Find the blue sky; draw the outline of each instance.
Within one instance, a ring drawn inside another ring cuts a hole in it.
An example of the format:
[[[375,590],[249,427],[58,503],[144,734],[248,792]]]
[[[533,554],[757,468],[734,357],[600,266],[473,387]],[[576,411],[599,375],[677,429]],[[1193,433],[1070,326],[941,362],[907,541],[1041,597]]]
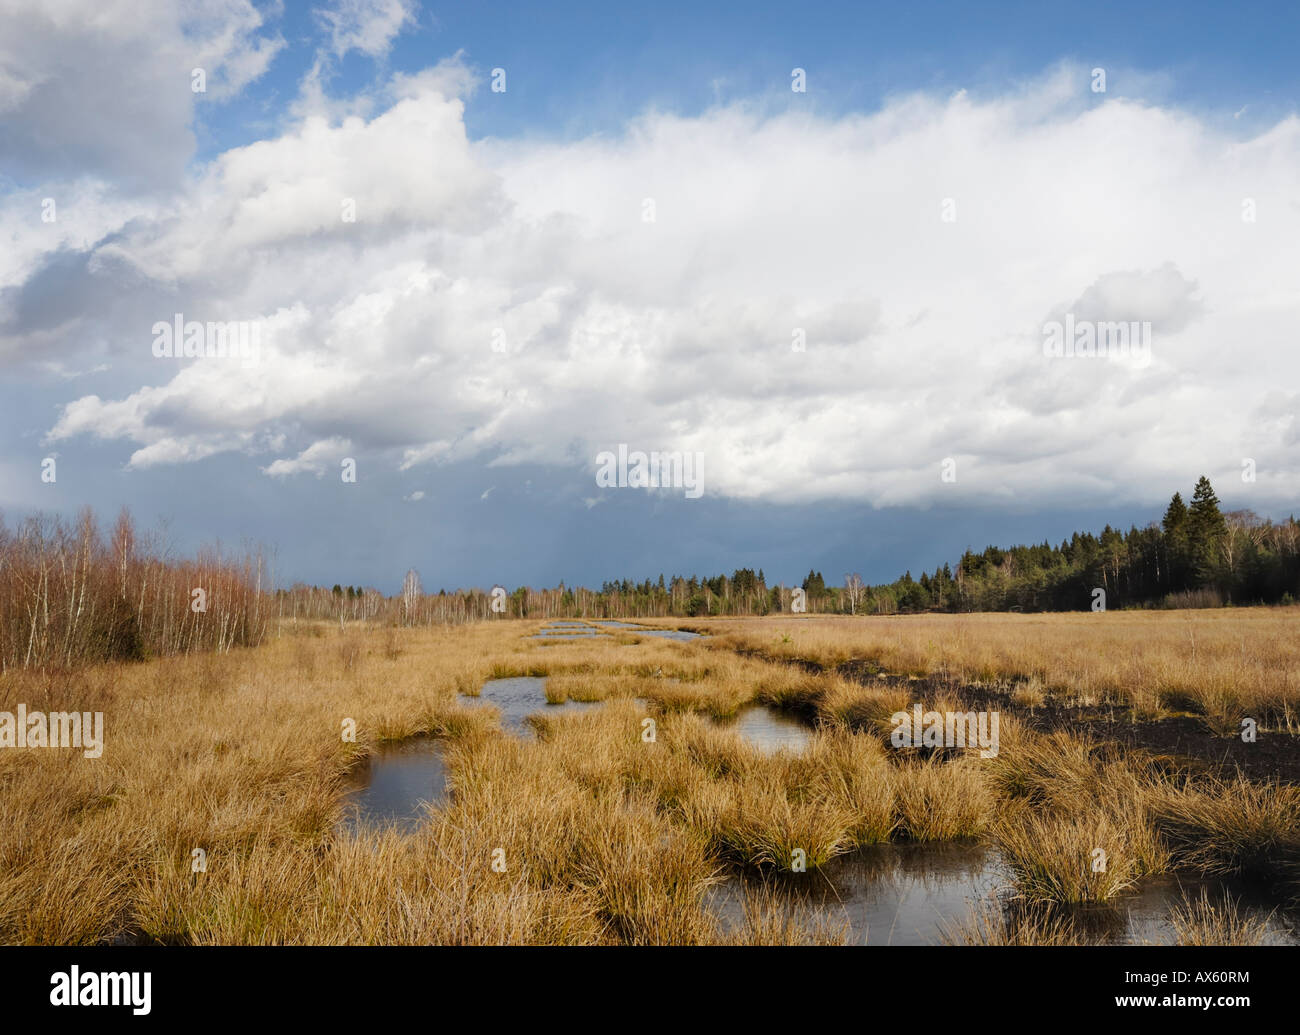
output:
[[[53,20],[37,2],[14,7],[0,49],[0,496],[5,514],[129,506],[181,551],[212,541],[265,543],[281,579],[396,587],[413,564],[430,587],[574,583],[762,566],[771,581],[857,571],[873,582],[951,562],[967,547],[1060,539],[1074,530],[1157,520],[1169,495],[1208,473],[1227,507],[1289,515],[1300,487],[1300,365],[1294,355],[1300,168],[1296,7],[1267,4],[654,4],[424,4],[385,0],[277,5],[205,0],[187,23],[167,3],[108,5],[98,19]],[[153,356],[154,325],[178,312],[200,321],[257,324],[267,347],[255,363]],[[619,446],[702,455],[704,495],[598,484],[598,453]],[[1045,354],[1040,329],[1068,313],[1072,321],[1147,326],[1150,355],[1064,360]],[[190,90],[190,68],[206,64],[207,92]],[[40,482],[44,458],[57,458],[57,482]],[[791,92],[791,69],[806,70],[807,92]],[[495,67],[507,70],[504,94],[488,87]]]
[[[651,107],[692,115],[720,102],[765,94],[831,113],[879,107],[891,95],[917,90],[999,91],[1061,60],[1137,73],[1183,104],[1228,115],[1249,104],[1259,117],[1292,111],[1300,82],[1293,46],[1300,32],[1300,8],[1272,2],[1219,3],[1031,2],[956,3],[919,0],[913,3],[659,3],[644,6],[595,3],[463,3],[425,6],[381,62],[354,52],[340,62],[330,88],[342,93],[360,89],[387,71],[412,72],[460,51],[482,71],[504,66],[509,71],[509,100],[482,90],[468,105],[466,124],[472,136],[618,134],[629,114]],[[278,23],[289,45],[242,102],[223,106],[204,119],[215,142],[240,143],[249,139],[244,121],[273,116],[312,64],[321,29],[312,4],[287,4]],[[819,89],[796,100],[786,88],[791,67],[805,67]]]

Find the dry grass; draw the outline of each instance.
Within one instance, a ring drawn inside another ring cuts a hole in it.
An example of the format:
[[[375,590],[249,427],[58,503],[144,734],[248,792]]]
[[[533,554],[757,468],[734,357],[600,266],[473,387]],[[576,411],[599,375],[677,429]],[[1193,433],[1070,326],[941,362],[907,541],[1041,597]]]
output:
[[[895,783],[899,814],[899,829],[909,839],[915,841],[943,841],[978,836],[985,829],[993,814],[995,801],[989,790],[987,778],[977,762],[967,758],[943,764],[934,760],[902,764],[896,769]]]
[[[1300,787],[1290,785],[1254,784],[1242,779],[1230,783],[1220,782],[1185,787],[1161,786],[1153,797],[1154,820],[1180,864],[1209,873],[1288,878],[1293,880],[1300,875]]]
[[[1266,936],[1271,915],[1263,917],[1250,915],[1241,910],[1238,902],[1228,896],[1218,905],[1211,902],[1207,893],[1203,889],[1197,898],[1184,897],[1184,903],[1173,910],[1170,918],[1175,931],[1177,944],[1201,946],[1243,946],[1260,944]]]
[[[1096,944],[1096,938],[1074,922],[1069,914],[1048,904],[1038,903],[1028,904],[1019,900],[1004,902],[995,897],[988,897],[972,905],[964,919],[944,925],[941,941],[945,944],[956,945],[1006,946],[1083,945]]]
[[[1110,901],[1135,883],[1140,871],[1136,853],[1130,846],[1124,829],[1113,824],[1105,814],[1089,813],[1077,817],[1056,812],[1041,813],[1024,806],[999,820],[995,828],[995,841],[1005,862],[1013,870],[1018,893],[1029,901],[1074,904]]]
[[[1149,716],[1192,711],[1226,734],[1240,731],[1240,718],[1250,716],[1266,728],[1300,730],[1300,607],[1145,612],[1124,611],[1103,613],[927,615],[876,617],[816,616],[702,620],[697,624],[713,633],[716,648],[753,650],[776,659],[804,659],[831,669],[851,660],[897,675],[913,675],[958,684],[1019,684],[1022,697],[1029,705],[1053,698],[1070,703],[1117,704]]]
[[[756,886],[746,886],[743,893],[742,908],[742,921],[737,930],[724,940],[729,944],[751,946],[844,945],[849,940],[849,926],[846,920],[824,916],[799,898],[783,895],[769,883],[764,882]]]
[[[0,942],[82,944],[126,937],[177,943],[702,944],[815,944],[843,941],[843,929],[759,895],[749,901],[741,928],[724,933],[708,907],[709,890],[729,868],[789,870],[799,852],[811,870],[846,850],[890,840],[939,841],[979,836],[1000,845],[1026,898],[1062,903],[1112,898],[1136,878],[1174,866],[1285,877],[1296,860],[1300,809],[1296,788],[1172,780],[1140,759],[1071,734],[1036,734],[1004,716],[999,756],[891,749],[887,718],[921,696],[907,687],[867,686],[697,642],[597,640],[547,643],[529,638],[539,623],[524,622],[397,630],[296,621],[259,648],[59,672],[19,671],[0,675],[0,708],[103,710],[107,747],[98,761],[67,750],[0,750]],[[444,738],[451,793],[415,835],[339,827],[344,777],[379,741],[425,734]],[[465,701],[486,679],[518,675],[546,675],[553,700],[606,701],[600,709],[541,716],[533,738],[502,734],[494,711]],[[765,755],[718,721],[757,701],[779,704],[818,724],[804,753]],[[1044,913],[984,922],[983,942],[1062,941],[1075,937]],[[1094,847],[1106,848],[1109,868],[1100,877],[1085,866]],[[1037,677],[1050,687],[1052,658],[1040,651]],[[926,708],[955,704],[932,686]],[[206,873],[190,869],[195,848],[206,852]],[[658,724],[654,742],[641,739],[646,716]],[[355,744],[340,736],[347,718],[356,724]]]

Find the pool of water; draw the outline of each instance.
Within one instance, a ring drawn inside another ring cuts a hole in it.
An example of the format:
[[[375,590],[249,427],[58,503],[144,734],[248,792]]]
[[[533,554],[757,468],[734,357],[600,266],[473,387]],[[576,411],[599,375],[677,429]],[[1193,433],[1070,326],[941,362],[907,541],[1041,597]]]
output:
[[[972,844],[904,844],[874,845],[833,859],[819,871],[769,876],[765,881],[779,902],[834,925],[847,924],[849,944],[898,945],[940,944],[945,932],[964,922],[980,903],[1007,902],[1013,889],[1012,875],[992,849]],[[1257,891],[1217,881],[1170,877],[1144,881],[1138,889],[1111,903],[1069,911],[1070,922],[1101,941],[1119,944],[1169,944],[1176,939],[1169,917],[1171,910],[1204,888],[1214,903],[1230,893],[1242,910],[1261,919],[1272,910]],[[710,893],[708,904],[725,930],[741,925],[745,894],[760,889],[765,879],[752,873],[734,874]],[[1274,915],[1267,928],[1266,943],[1300,945],[1300,924],[1295,916]]]
[[[767,885],[782,903],[823,918],[835,925],[846,922],[850,944],[887,944],[910,945],[938,943],[942,924],[966,915],[968,905],[995,891],[1010,876],[999,872],[983,848],[961,845],[882,845],[863,849],[832,860],[818,871],[767,877]],[[764,883],[761,877],[748,873],[734,875],[712,893],[710,905],[725,929],[740,926],[746,890],[755,891]]]
[[[582,622],[556,621],[543,626],[532,638],[561,638],[584,637],[601,637],[609,635],[602,630]]]
[[[1204,889],[1211,903],[1222,904],[1225,896],[1231,896],[1239,911],[1261,920],[1272,914],[1267,923],[1264,944],[1300,944],[1300,915],[1275,910],[1276,899],[1259,886],[1238,881],[1204,878],[1194,875],[1177,874],[1143,879],[1137,888],[1128,893],[1112,906],[1104,905],[1080,912],[1079,921],[1111,943],[1166,944],[1176,941],[1176,933],[1169,919],[1171,909],[1185,905],[1185,898],[1196,900]]]
[[[576,711],[599,706],[603,702],[582,702],[570,700],[562,704],[549,704],[545,696],[545,677],[514,677],[486,681],[477,697],[468,697],[470,701],[486,702],[494,705],[500,710],[502,730],[522,737],[529,729],[526,719],[530,715],[540,712]]]
[[[682,630],[656,629],[617,620],[592,620],[592,624],[606,627],[633,631],[640,635],[653,636],[680,641],[686,641],[699,638],[701,634]]]
[[[814,732],[796,719],[768,706],[757,705],[744,708],[733,722],[727,723],[726,727],[738,733],[748,742],[766,754],[773,754],[783,749],[795,753],[802,751],[810,741]]]
[[[339,827],[353,833],[361,827],[394,825],[405,832],[412,832],[426,820],[426,804],[444,801],[447,793],[447,776],[440,742],[432,738],[420,737],[396,742],[381,742],[367,761],[349,774],[344,800],[345,811]]]

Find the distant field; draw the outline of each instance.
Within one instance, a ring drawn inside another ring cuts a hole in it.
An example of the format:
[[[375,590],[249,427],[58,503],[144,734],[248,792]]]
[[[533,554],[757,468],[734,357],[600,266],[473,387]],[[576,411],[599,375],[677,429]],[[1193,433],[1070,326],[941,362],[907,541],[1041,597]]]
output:
[[[1219,733],[1238,732],[1241,718],[1249,716],[1267,728],[1300,733],[1300,606],[1178,611],[1118,611],[1095,613],[930,615],[860,618],[820,616],[701,622],[698,626],[723,637],[727,646],[756,650],[772,658],[811,660],[829,667],[865,660],[885,671],[957,684],[1014,682],[1023,704],[1048,697],[1073,704],[1123,706],[1146,718],[1187,712],[1201,717]]]
[[[56,672],[13,671],[0,678],[0,709],[103,711],[104,756],[47,748],[0,749],[0,939],[5,942],[342,943],[838,943],[849,935],[836,918],[777,893],[777,881],[806,880],[841,857],[882,845],[974,844],[993,853],[1009,875],[1005,894],[954,919],[948,940],[986,943],[1096,941],[1077,910],[1121,902],[1136,886],[1174,874],[1250,880],[1285,917],[1293,917],[1300,885],[1300,789],[1295,782],[1300,608],[1055,615],[977,615],[882,618],[800,617],[643,622],[709,634],[683,643],[607,626],[599,638],[537,638],[542,622],[510,621],[411,630],[284,622],[262,647]],[[340,827],[348,779],[380,743],[424,735],[438,738],[451,789],[414,833]],[[917,708],[938,714],[999,713],[999,743],[991,758],[970,746],[896,746],[894,716]],[[544,676],[547,700],[605,701],[602,707],[539,715],[533,737],[503,733],[497,711],[472,699],[489,679]],[[1170,921],[1179,941],[1252,941],[1260,924],[1226,904],[1190,902]],[[796,718],[810,730],[802,750],[761,751],[725,721],[757,703]],[[751,875],[736,922],[723,925],[709,896],[738,875]],[[1254,744],[1241,740],[1243,717],[1258,725]]]

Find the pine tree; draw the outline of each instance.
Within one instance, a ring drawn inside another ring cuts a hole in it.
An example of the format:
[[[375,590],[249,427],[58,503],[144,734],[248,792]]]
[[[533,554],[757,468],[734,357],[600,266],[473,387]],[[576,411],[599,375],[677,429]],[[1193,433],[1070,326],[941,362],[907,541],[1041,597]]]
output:
[[[1199,580],[1207,581],[1212,578],[1216,569],[1219,548],[1227,532],[1226,522],[1220,510],[1219,501],[1207,477],[1201,476],[1195,488],[1187,519],[1189,547],[1193,571]]]
[[[1185,588],[1189,556],[1188,537],[1188,512],[1180,494],[1176,491],[1165,513],[1162,523],[1163,534],[1162,536],[1168,585],[1171,590],[1177,591]]]
[[[820,572],[816,572],[810,569],[808,575],[803,582],[802,586],[810,599],[816,599],[825,595],[825,584],[824,579]]]

